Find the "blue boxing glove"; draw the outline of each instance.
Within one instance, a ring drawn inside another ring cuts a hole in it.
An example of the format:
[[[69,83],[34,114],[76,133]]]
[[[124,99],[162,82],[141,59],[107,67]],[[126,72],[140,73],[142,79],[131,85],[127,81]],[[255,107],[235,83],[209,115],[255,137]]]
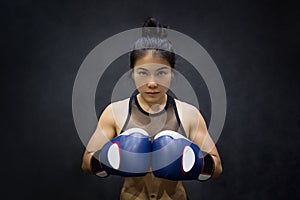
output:
[[[214,162],[211,156],[208,153],[205,157],[203,153],[198,146],[180,134],[176,132],[170,130],[166,130],[161,132],[156,135],[153,141],[152,146],[152,166],[153,174],[157,177],[164,178],[172,180],[198,180],[202,181],[207,180],[210,178],[214,171]]]
[[[151,155],[151,140],[147,132],[142,129],[137,128],[133,128],[124,132],[110,141],[106,143],[95,157],[98,157],[99,161],[100,161],[97,173],[96,174],[101,177],[107,176],[108,174],[122,176],[126,177],[143,176],[149,171]]]

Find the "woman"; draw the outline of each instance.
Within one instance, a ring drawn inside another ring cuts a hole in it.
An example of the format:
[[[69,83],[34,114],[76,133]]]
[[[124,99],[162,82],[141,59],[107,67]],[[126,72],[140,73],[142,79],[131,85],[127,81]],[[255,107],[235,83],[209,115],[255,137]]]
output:
[[[133,128],[141,128],[147,132],[153,143],[158,140],[158,136],[166,140],[170,137],[161,134],[165,130],[171,130],[171,134],[178,134],[178,138],[188,138],[194,145],[193,149],[202,149],[203,155],[207,154],[203,159],[204,164],[199,173],[208,169],[214,179],[222,173],[222,168],[220,158],[217,150],[213,142],[208,133],[205,122],[199,111],[194,106],[178,100],[170,96],[168,92],[173,76],[173,69],[175,65],[175,55],[171,44],[166,38],[166,27],[162,26],[154,18],[148,18],[144,25],[143,37],[136,41],[134,48],[130,55],[130,67],[133,69],[132,74],[137,90],[130,98],[110,104],[103,112],[100,118],[95,132],[89,142],[83,157],[82,167],[85,172],[94,174],[99,171],[104,172],[100,157],[97,153],[101,152],[112,139],[120,137],[123,132]],[[181,180],[186,180],[186,173],[179,177],[173,177],[178,175],[178,169],[171,175],[157,171],[151,168],[145,173],[135,176],[117,172],[115,173],[124,177],[124,183],[121,192],[120,199],[188,199]],[[168,172],[174,170],[170,168],[163,169]],[[156,162],[154,154],[151,162]],[[172,155],[171,150],[165,155]],[[168,159],[158,156],[157,159]],[[181,144],[175,143],[176,148]],[[183,168],[191,164],[184,164]],[[145,27],[158,27],[154,29]],[[197,176],[195,179],[201,179]]]

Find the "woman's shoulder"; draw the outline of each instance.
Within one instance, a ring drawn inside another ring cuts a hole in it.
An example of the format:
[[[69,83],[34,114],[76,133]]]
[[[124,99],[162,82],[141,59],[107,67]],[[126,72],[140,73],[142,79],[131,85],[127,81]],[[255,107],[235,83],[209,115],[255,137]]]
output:
[[[176,106],[178,115],[184,129],[188,138],[190,138],[190,130],[193,128],[191,127],[197,126],[198,122],[201,117],[200,111],[193,105],[189,103],[176,99],[175,100]]]
[[[117,106],[115,107],[119,106],[123,106],[128,105],[128,104],[130,100],[130,98],[126,98],[126,99],[119,100],[111,103],[109,106],[112,107]]]
[[[199,109],[195,106],[191,104],[184,101],[178,100],[179,99],[174,99],[176,104],[176,106],[178,110],[178,111],[190,113],[199,113]]]
[[[130,98],[126,98],[126,99],[119,100],[111,103],[108,105],[106,109],[107,109],[115,115],[121,115],[119,114],[124,113],[128,111],[129,105]]]
[[[112,103],[108,105],[108,107],[113,118],[117,125],[118,126],[122,127],[122,126],[125,122],[127,118],[129,110],[129,104],[130,98],[125,98],[127,99],[120,100]]]

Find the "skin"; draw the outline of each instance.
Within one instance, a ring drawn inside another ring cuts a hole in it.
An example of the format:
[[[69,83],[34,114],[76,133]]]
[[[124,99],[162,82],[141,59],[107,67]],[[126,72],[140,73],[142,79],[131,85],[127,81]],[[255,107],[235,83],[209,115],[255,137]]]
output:
[[[153,51],[149,50],[148,54],[136,61],[132,76],[134,78],[136,86],[139,92],[137,97],[142,109],[150,113],[156,113],[163,109],[166,103],[167,97],[166,93],[170,85],[173,76],[170,64],[165,60],[157,56],[153,56]],[[150,171],[145,177],[124,177],[124,183],[121,192],[120,199],[124,200],[131,199],[160,199],[164,200],[171,199],[186,199],[186,193],[182,183],[182,181],[173,181],[154,177]],[[183,126],[188,138],[200,147],[202,151],[208,152],[214,160],[215,164],[215,170],[212,176],[213,178],[217,178],[222,172],[221,160],[216,147],[209,134],[204,120],[198,109],[189,104],[175,100],[181,116]],[[90,163],[92,155],[98,150],[107,142],[120,134],[122,126],[114,116],[113,112],[112,103],[103,112],[99,120],[98,125],[87,146],[83,157],[82,168],[84,172],[92,174]]]
[[[172,71],[167,61],[161,58],[152,56],[152,53],[148,53],[146,56],[136,61],[135,66],[133,70],[133,77],[135,81],[136,86],[139,92],[138,96],[137,96],[139,103],[144,110],[148,112],[157,112],[162,109],[162,108],[166,103],[167,97],[166,93],[170,85],[172,77]]]

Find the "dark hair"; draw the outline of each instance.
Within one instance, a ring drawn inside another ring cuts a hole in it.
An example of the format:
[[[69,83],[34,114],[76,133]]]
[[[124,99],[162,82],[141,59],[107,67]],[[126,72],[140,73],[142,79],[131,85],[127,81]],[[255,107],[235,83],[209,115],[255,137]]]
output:
[[[174,68],[175,64],[175,55],[173,47],[171,43],[167,38],[167,30],[168,26],[161,25],[157,20],[151,17],[149,17],[144,23],[142,30],[142,37],[137,40],[133,45],[133,49],[130,54],[130,67],[133,68],[135,64],[136,61],[140,58],[146,55],[148,50],[154,50],[154,55],[162,58],[168,61],[171,67]]]

